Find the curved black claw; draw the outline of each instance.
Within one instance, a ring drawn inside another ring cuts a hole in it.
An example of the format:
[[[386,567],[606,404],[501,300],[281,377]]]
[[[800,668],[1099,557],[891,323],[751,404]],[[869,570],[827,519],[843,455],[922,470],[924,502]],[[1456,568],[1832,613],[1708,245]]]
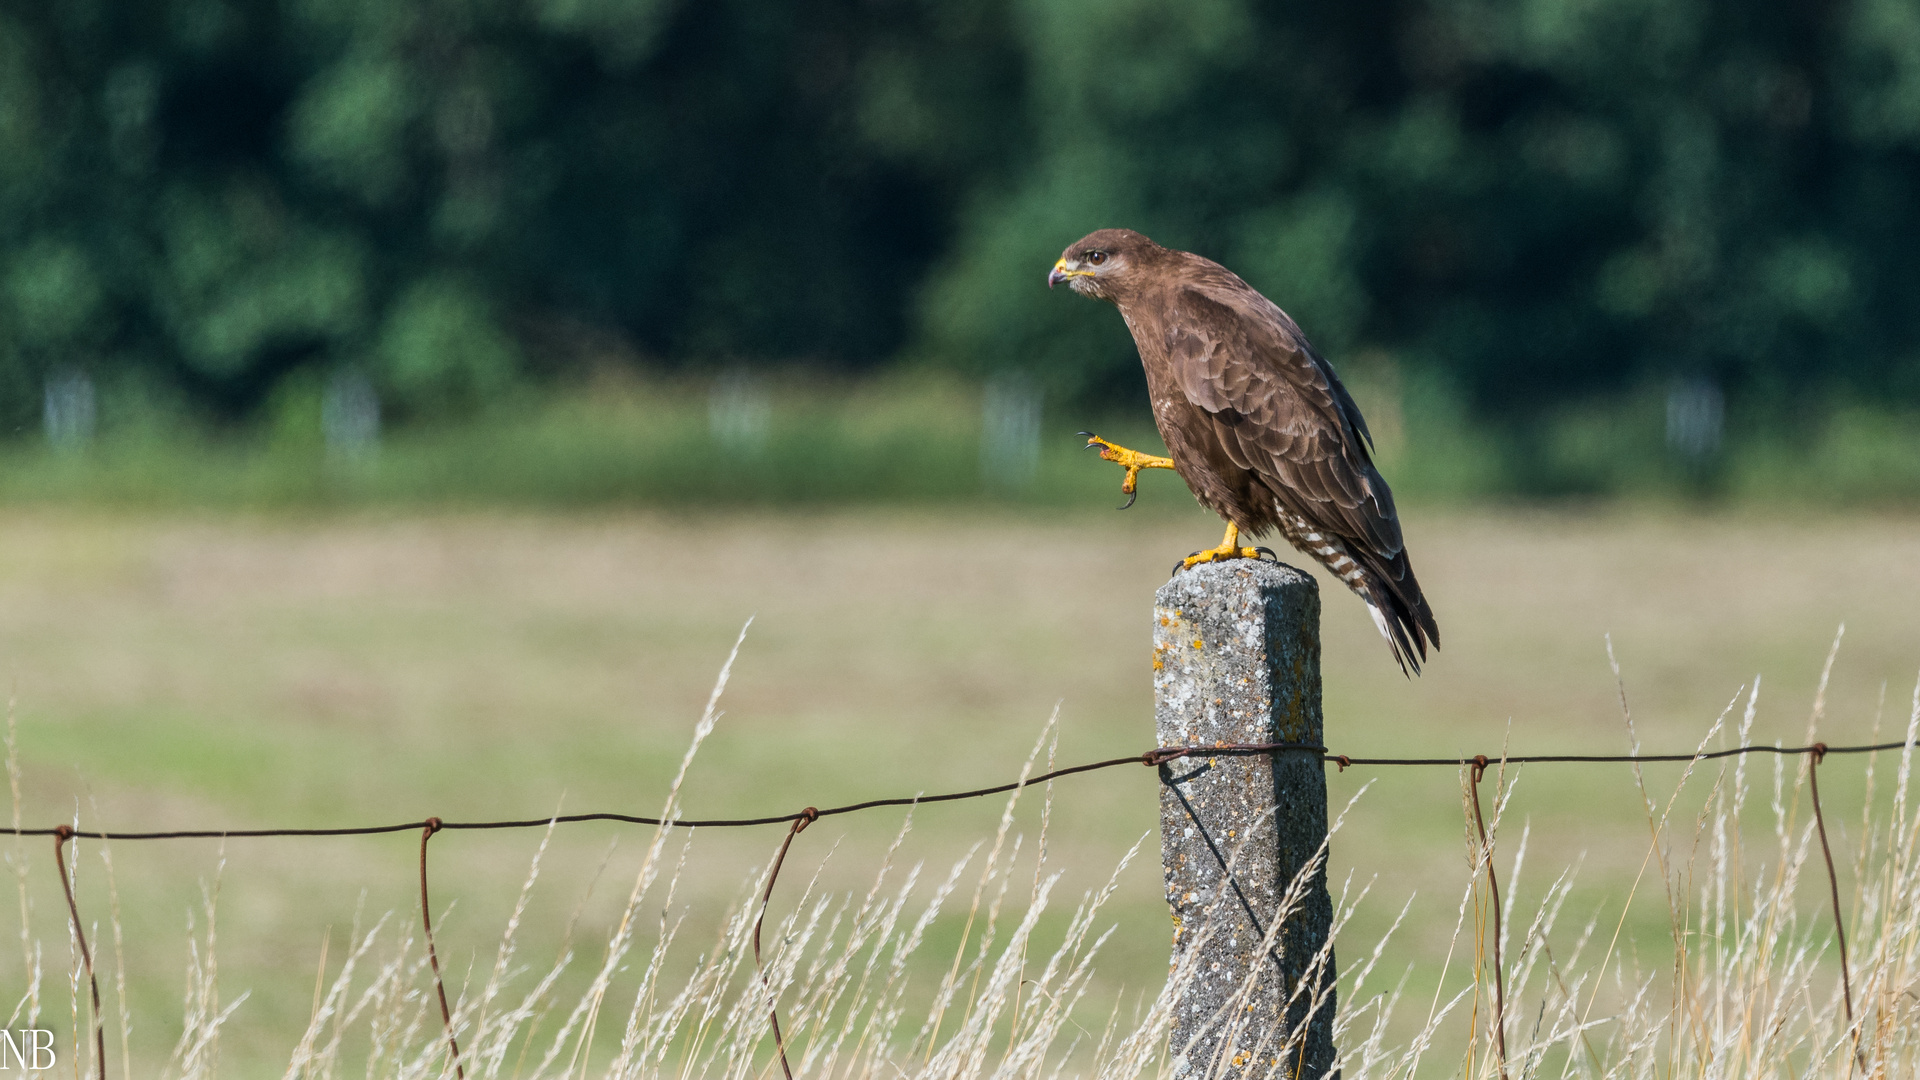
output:
[[[1086,444],[1084,448],[1097,448],[1097,444],[1091,441],[1097,437],[1095,434],[1089,431],[1081,431],[1076,434],[1089,440]]]
[[[1128,495],[1127,501],[1115,509],[1123,511],[1130,508],[1135,502],[1137,498],[1137,489],[1136,491],[1127,493]]]
[[[1279,560],[1277,555],[1273,549],[1262,546],[1254,548],[1257,554],[1262,554],[1278,562]]]

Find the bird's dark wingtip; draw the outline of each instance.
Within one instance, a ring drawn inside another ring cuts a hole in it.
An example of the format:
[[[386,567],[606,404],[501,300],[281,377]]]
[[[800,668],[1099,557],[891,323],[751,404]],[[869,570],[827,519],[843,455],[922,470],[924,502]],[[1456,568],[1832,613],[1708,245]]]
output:
[[[1424,653],[1416,656],[1405,639],[1404,632],[1396,632],[1389,640],[1390,649],[1403,674],[1409,681],[1421,674],[1421,663],[1425,658]],[[1400,627],[1396,626],[1395,631],[1401,631]]]
[[[1405,676],[1410,679],[1421,674],[1423,664],[1428,658],[1428,644],[1438,651],[1437,625],[1422,601],[1417,609],[1403,602],[1399,596],[1388,590],[1382,590],[1385,594],[1376,599],[1371,595],[1366,597],[1370,613]]]

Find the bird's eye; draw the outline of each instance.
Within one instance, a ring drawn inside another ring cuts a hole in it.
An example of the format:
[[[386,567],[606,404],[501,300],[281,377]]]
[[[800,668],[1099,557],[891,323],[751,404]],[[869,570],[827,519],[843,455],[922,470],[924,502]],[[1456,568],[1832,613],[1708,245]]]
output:
[[[1088,263],[1096,266],[1100,265],[1106,261],[1107,255],[1104,251],[1092,251],[1087,254],[1085,258]]]

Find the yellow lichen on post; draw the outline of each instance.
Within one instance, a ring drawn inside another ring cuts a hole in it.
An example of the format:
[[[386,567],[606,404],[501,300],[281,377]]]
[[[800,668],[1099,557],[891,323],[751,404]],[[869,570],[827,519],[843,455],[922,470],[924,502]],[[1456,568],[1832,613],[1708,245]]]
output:
[[[1161,766],[1162,846],[1166,897],[1175,922],[1175,958],[1201,974],[1184,990],[1171,1035],[1173,1080],[1266,1080],[1270,1062],[1284,1056],[1302,1079],[1324,1077],[1335,1061],[1332,1033],[1334,998],[1330,903],[1321,852],[1327,829],[1326,784],[1318,747],[1322,741],[1317,588],[1312,577],[1275,561],[1238,560],[1209,563],[1178,573],[1157,593],[1154,632],[1156,719],[1160,745],[1188,747],[1289,743],[1302,747],[1268,754],[1190,756]]]

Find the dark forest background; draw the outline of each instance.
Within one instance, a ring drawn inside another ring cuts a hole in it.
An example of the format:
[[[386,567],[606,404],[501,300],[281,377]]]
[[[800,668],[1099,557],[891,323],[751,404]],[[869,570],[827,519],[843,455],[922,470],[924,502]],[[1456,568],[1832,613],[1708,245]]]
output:
[[[1695,406],[1787,432],[1853,406],[1899,417],[1920,404],[1920,9],[1908,0],[1747,3],[1710,0],[1426,0],[1264,4],[1235,0],[92,0],[0,3],[0,415],[8,431],[37,433],[59,380],[83,371],[106,399],[235,426],[256,421],[285,386],[344,370],[363,374],[398,425],[460,415],[577,376],[586,352],[659,374],[764,365],[840,376],[903,367],[1023,373],[1055,403],[1118,409],[1141,393],[1125,328],[1102,306],[1047,293],[1042,278],[1061,247],[1092,228],[1122,224],[1223,261],[1289,309],[1342,370],[1390,365],[1398,381],[1447,398],[1518,459],[1583,403],[1667,394],[1668,421]]]

